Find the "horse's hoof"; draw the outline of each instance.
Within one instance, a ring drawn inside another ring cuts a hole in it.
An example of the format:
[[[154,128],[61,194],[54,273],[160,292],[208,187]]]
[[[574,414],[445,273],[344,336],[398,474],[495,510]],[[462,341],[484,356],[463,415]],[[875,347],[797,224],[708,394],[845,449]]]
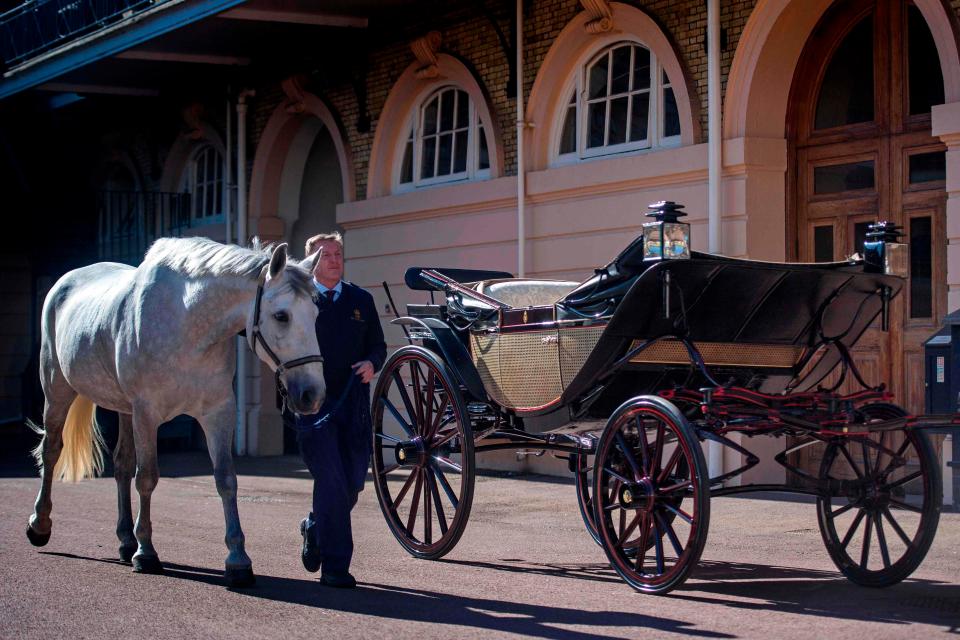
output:
[[[46,546],[51,536],[51,531],[44,534],[39,533],[34,530],[28,525],[26,532],[27,537],[32,545],[38,547]]]
[[[119,548],[119,555],[122,562],[129,564],[137,549],[138,549],[138,545],[135,544],[131,545],[125,545],[121,544]]]
[[[225,579],[228,587],[233,588],[245,588],[254,586],[255,582],[255,577],[252,568],[226,568],[225,573]]]
[[[157,556],[138,556],[134,555],[132,558],[133,571],[137,573],[152,574],[162,574],[164,570],[162,565]]]

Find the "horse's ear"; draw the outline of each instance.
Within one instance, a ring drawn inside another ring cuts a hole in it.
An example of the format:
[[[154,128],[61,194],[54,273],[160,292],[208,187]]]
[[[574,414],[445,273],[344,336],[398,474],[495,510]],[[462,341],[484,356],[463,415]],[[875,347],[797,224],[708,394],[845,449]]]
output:
[[[320,254],[319,250],[308,256],[303,260],[298,265],[307,270],[311,273],[314,271],[318,262]]]
[[[268,280],[277,277],[285,267],[287,259],[287,243],[280,243],[274,248],[270,263],[268,275]]]

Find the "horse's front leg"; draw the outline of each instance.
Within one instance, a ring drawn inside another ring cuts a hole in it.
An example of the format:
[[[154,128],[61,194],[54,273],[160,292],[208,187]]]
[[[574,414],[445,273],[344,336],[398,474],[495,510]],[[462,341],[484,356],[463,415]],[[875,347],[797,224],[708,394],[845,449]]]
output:
[[[132,415],[120,413],[119,418],[119,426],[118,441],[113,455],[114,463],[114,474],[117,485],[118,515],[116,533],[120,542],[119,551],[120,558],[125,562],[130,562],[132,557],[139,547],[135,536],[131,505],[131,482],[136,469],[136,457],[133,434]]]
[[[139,498],[139,510],[134,532],[139,546],[132,558],[133,570],[139,573],[161,574],[163,569],[152,541],[152,528],[150,510],[152,493],[158,482],[157,448],[156,444],[159,419],[147,410],[135,407],[132,418],[133,438],[136,455],[136,468],[135,483]]]
[[[232,397],[215,410],[200,417],[199,422],[204,430],[213,467],[216,486],[222,501],[225,521],[225,542],[228,549],[228,554],[225,564],[225,578],[229,587],[243,587],[252,586],[255,581],[251,561],[244,548],[245,538],[240,523],[237,502],[237,481],[232,452],[236,414],[235,402]]]

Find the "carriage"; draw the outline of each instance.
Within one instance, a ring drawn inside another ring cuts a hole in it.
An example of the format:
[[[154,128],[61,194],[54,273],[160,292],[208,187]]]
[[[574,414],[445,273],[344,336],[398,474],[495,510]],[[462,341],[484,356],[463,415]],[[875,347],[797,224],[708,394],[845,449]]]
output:
[[[373,477],[379,503],[391,532],[407,552],[418,558],[437,559],[455,547],[467,524],[473,499],[476,454],[498,450],[547,451],[566,460],[575,478],[576,496],[585,526],[619,575],[638,591],[662,595],[681,585],[698,562],[708,534],[711,497],[757,491],[787,491],[815,496],[818,525],[828,553],[840,571],[856,584],[880,587],[902,581],[920,565],[936,532],[942,500],[939,466],[926,429],[954,424],[954,416],[912,416],[896,405],[884,386],[870,386],[858,370],[850,349],[870,327],[888,328],[891,301],[903,288],[906,261],[897,228],[888,222],[873,224],[861,255],[836,263],[786,264],[735,259],[691,251],[680,205],[667,202],[652,204],[654,221],[611,262],[582,283],[519,279],[506,272],[414,267],[405,273],[407,287],[430,292],[430,304],[410,304],[400,323],[410,341],[385,362],[373,395]],[[743,474],[761,461],[750,449],[750,440],[761,437],[786,438],[786,445],[773,457],[788,478],[785,484],[743,483]],[[707,442],[740,465],[730,471],[709,470],[701,445]],[[817,471],[797,464],[797,451],[813,446],[821,457]],[[529,426],[556,412],[569,420],[563,428],[541,431]]]

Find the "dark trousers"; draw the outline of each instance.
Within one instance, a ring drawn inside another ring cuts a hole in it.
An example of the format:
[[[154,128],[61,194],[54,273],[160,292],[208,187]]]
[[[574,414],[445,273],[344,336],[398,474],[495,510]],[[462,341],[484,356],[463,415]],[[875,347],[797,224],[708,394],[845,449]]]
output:
[[[370,457],[371,426],[366,393],[359,393],[342,407],[336,418],[319,429],[301,428],[298,432],[298,440],[303,458],[314,480],[312,520],[316,523],[316,542],[321,553],[323,572],[339,573],[348,571],[353,553],[353,543],[350,512],[363,488]]]

